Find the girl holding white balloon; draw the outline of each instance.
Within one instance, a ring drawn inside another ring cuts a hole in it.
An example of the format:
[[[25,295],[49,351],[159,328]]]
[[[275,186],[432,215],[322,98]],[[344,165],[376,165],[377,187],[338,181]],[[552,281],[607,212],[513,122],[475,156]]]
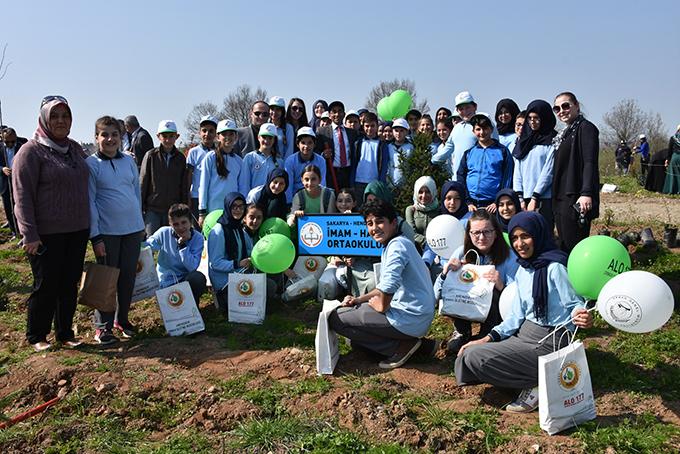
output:
[[[554,242],[546,220],[539,213],[526,211],[517,214],[510,220],[509,229],[512,248],[519,257],[518,261],[521,266],[516,273],[517,294],[511,308],[508,318],[496,326],[485,336],[462,346],[455,363],[455,374],[459,385],[486,383],[505,388],[523,389],[516,400],[507,406],[505,410],[517,412],[529,412],[538,408],[538,357],[560,349],[570,342],[567,336],[563,336],[566,330],[573,331],[575,326],[586,328],[592,327],[592,315],[585,308],[584,300],[576,294],[569,280],[566,267],[567,255],[558,249]]]
[[[510,250],[502,235],[502,230],[495,216],[483,209],[479,209],[472,214],[466,226],[463,246],[459,247],[444,266],[441,274],[437,279],[434,285],[435,296],[439,299],[442,294],[442,287],[449,271],[457,271],[469,256],[476,258],[475,254],[468,254],[471,250],[477,253],[480,265],[495,265],[494,269],[481,276],[494,284],[494,291],[490,310],[486,320],[480,326],[479,336],[485,336],[500,322],[499,303],[500,294],[504,287],[512,281],[518,268],[517,257]],[[453,322],[456,329],[445,345],[447,354],[456,355],[462,346],[469,342],[472,336],[472,322],[454,317]]]

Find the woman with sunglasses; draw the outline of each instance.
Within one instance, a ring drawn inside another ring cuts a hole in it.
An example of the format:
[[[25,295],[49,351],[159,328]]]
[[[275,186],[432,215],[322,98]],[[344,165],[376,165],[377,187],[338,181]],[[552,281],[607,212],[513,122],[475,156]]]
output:
[[[503,231],[495,216],[484,209],[478,209],[470,217],[466,226],[463,246],[459,247],[444,266],[441,274],[437,278],[434,285],[434,289],[437,300],[441,298],[445,279],[457,279],[452,272],[450,277],[448,271],[456,271],[465,263],[475,263],[478,256],[480,265],[494,265],[495,269],[486,273],[483,277],[494,283],[492,302],[491,307],[486,320],[481,323],[477,339],[486,336],[501,320],[499,309],[499,302],[500,294],[507,284],[513,281],[518,267],[516,255],[511,253],[509,248],[503,237]],[[472,337],[472,321],[451,317],[455,328],[454,332],[445,345],[447,355],[456,355],[461,347],[470,341]]]
[[[300,128],[308,125],[309,122],[307,116],[305,102],[300,98],[291,98],[288,104],[285,117],[287,123],[293,127],[295,137],[297,137],[297,133]]]
[[[562,92],[555,99],[553,109],[559,120],[565,123],[567,127],[554,139],[554,165],[552,187],[553,212],[559,238],[558,246],[568,254],[578,242],[590,235],[591,221],[599,216],[599,169],[598,165],[599,145],[599,132],[596,126],[584,118],[580,110],[580,105],[575,95],[570,92]]]
[[[34,279],[33,289],[28,300],[27,339],[37,352],[51,348],[47,338],[54,320],[56,340],[66,347],[75,347],[80,345],[72,329],[79,283],[82,274],[84,257],[89,235],[90,217],[88,190],[89,171],[85,159],[86,155],[79,144],[68,137],[72,123],[72,115],[67,100],[60,96],[48,96],[42,100],[37,128],[32,139],[22,146],[13,163],[13,182],[15,201],[15,212],[24,250],[28,256]]]

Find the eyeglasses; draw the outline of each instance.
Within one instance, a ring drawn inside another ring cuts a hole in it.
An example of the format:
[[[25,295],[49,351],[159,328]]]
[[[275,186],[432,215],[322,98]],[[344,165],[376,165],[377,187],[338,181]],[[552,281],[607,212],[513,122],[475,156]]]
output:
[[[231,207],[232,210],[241,210],[245,208],[245,204],[233,204]]]
[[[565,102],[560,105],[553,106],[552,111],[556,114],[562,111],[570,110],[571,106],[571,103],[569,102]]]
[[[293,106],[292,105],[291,110],[296,112],[300,112],[304,110],[302,107],[298,106]]]
[[[68,105],[68,101],[63,97],[58,95],[50,95],[45,97],[44,97],[41,102],[41,107],[50,102],[56,100],[60,102]]]
[[[257,117],[262,117],[266,118],[270,116],[270,112],[256,111],[252,113]]]
[[[487,238],[491,236],[495,233],[495,230],[489,229],[490,230],[485,230],[471,231],[469,232],[471,236],[475,238],[479,238],[482,236],[487,237]]]

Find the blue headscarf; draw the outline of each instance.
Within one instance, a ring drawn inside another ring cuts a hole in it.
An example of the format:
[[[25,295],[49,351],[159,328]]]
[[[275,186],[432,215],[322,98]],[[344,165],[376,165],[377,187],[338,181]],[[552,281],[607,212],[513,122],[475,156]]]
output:
[[[455,181],[447,181],[442,185],[441,195],[440,210],[441,214],[451,215],[460,220],[464,216],[468,213],[468,208],[465,202],[466,196],[466,192],[465,187],[462,183]],[[450,213],[446,208],[444,204],[445,199],[448,192],[453,191],[457,191],[461,199],[461,203],[460,206],[455,213]]]
[[[516,214],[522,211],[521,205],[519,197],[516,192],[511,189],[503,189],[498,192],[495,199],[495,203],[497,207],[502,196],[509,196],[516,208]],[[504,219],[500,214],[497,208],[496,213],[496,217],[502,229],[506,233],[508,233],[508,229],[509,221]]]
[[[267,176],[266,181],[259,194],[257,201],[257,203],[263,207],[264,211],[264,220],[273,217],[278,217],[285,220],[289,211],[285,191],[289,185],[289,177],[287,172],[282,167],[278,167],[271,170]],[[270,188],[270,183],[277,177],[283,178],[285,182],[285,188],[280,194],[274,194]]]
[[[523,229],[532,237],[534,244],[533,254],[529,259],[518,258],[518,262],[524,269],[534,269],[532,292],[534,303],[534,314],[537,320],[546,320],[548,311],[548,272],[547,268],[553,261],[566,266],[568,257],[566,253],[558,249],[552,237],[552,233],[545,218],[536,212],[523,211],[511,218],[508,229],[511,237],[514,229],[518,227]],[[513,243],[511,242],[514,251],[518,255]]]
[[[237,219],[231,216],[231,207],[237,200],[241,200],[244,205],[246,203],[245,199],[241,193],[237,192],[230,192],[225,196],[224,205],[224,211],[222,215],[218,220],[219,223],[226,227],[230,227],[232,228],[241,226],[241,219]]]
[[[315,110],[316,106],[320,103],[324,106],[324,110],[328,112],[328,104],[325,100],[321,99],[317,99],[312,105],[312,116],[310,120],[309,121],[309,126],[312,127],[315,132],[316,132],[316,130],[319,126],[321,118],[316,115]]]
[[[225,256],[230,260],[234,260],[234,267],[236,268],[241,260],[248,257],[248,244],[246,240],[246,234],[242,226],[241,221],[242,217],[238,219],[234,218],[231,214],[231,208],[237,201],[241,201],[245,205],[246,203],[245,198],[238,192],[230,192],[225,196],[224,207],[224,213],[218,220],[222,227],[224,235],[225,245]],[[245,215],[245,210],[242,211]]]
[[[556,125],[556,119],[550,104],[543,100],[534,100],[527,106],[526,113],[526,120],[522,128],[519,139],[511,154],[517,159],[522,161],[535,145],[551,145],[557,133],[554,129]],[[529,114],[536,113],[540,119],[540,128],[536,131],[532,130],[529,124]]]

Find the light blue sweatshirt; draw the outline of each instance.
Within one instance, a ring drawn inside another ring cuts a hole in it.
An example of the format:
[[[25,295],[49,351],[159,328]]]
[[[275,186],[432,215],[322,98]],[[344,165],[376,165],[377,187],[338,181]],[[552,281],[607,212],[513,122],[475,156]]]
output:
[[[322,156],[316,153],[312,152],[312,159],[309,161],[302,161],[300,157],[300,153],[298,151],[285,159],[284,166],[289,178],[289,184],[286,190],[286,198],[288,203],[292,202],[293,195],[303,188],[303,185],[301,179],[304,168],[309,165],[316,165],[321,171],[321,185],[326,187],[326,161]]]
[[[233,272],[237,271],[233,260],[227,258],[224,230],[221,224],[217,223],[210,232],[208,239],[209,278],[213,288],[217,290],[223,289],[228,283],[229,274]],[[249,257],[253,247],[251,236],[246,234],[244,235],[246,243],[246,249]],[[241,257],[236,260],[239,262],[246,257]]]
[[[286,131],[285,136],[286,140],[286,144],[284,147],[284,133],[282,128],[277,127],[277,141],[278,153],[284,161],[295,152],[295,136],[294,127],[290,124],[286,124]]]
[[[536,195],[540,199],[546,199],[551,198],[551,193],[553,173],[554,151],[553,145],[535,145],[522,160],[516,160],[517,167],[515,168],[513,176],[513,191],[522,194],[523,199],[529,199]]]
[[[399,235],[388,242],[381,255],[380,279],[377,288],[384,293],[393,295],[389,308],[385,313],[387,319],[392,326],[404,334],[415,337],[421,337],[427,334],[434,316],[435,306],[435,300],[428,271],[417,251],[413,242],[402,235]]]
[[[510,314],[506,320],[494,327],[490,335],[496,340],[502,340],[515,334],[526,320],[544,326],[556,326],[566,322],[571,319],[573,310],[586,307],[583,299],[577,295],[569,281],[566,267],[561,264],[554,262],[548,266],[548,297],[547,318],[545,322],[537,320],[534,315],[533,298],[532,294],[534,270],[520,267],[516,273],[517,293],[511,307]],[[567,328],[573,332],[574,325],[570,323]]]
[[[393,186],[397,186],[401,183],[402,177],[402,173],[399,164],[400,151],[404,153],[407,158],[414,150],[413,144],[408,141],[401,145],[398,145],[394,143],[390,143],[388,148],[389,158],[389,162],[387,174],[388,176],[388,182]]]
[[[201,163],[205,157],[211,150],[205,147],[201,144],[189,150],[186,159],[186,163],[187,167],[192,169],[192,177],[190,193],[191,198],[199,198],[199,188],[202,170]]]
[[[101,235],[126,235],[144,230],[144,223],[141,212],[141,201],[139,175],[135,160],[131,156],[118,152],[114,159],[108,159],[97,153],[88,157],[86,161],[89,168],[89,179],[88,183],[90,212],[90,239]]]
[[[515,133],[508,133],[510,134],[501,135],[500,134],[498,138],[500,143],[505,146],[512,152],[511,148],[511,144],[513,144],[517,138],[517,134]],[[514,148],[514,144],[513,146],[512,148]]]
[[[142,244],[147,245],[154,251],[159,251],[158,257],[157,270],[161,289],[182,281],[188,273],[196,270],[199,265],[204,245],[204,237],[197,231],[192,228],[192,235],[188,243],[179,249],[178,240],[172,227],[164,226],[159,229]]]
[[[226,178],[221,176],[217,173],[216,151],[210,151],[203,160],[202,167],[198,198],[199,198],[199,211],[205,210],[208,214],[215,210],[224,208],[224,197],[230,192],[239,192],[239,178],[242,166],[242,158],[235,153],[225,155],[225,161],[228,174]]]
[[[252,188],[265,184],[267,176],[272,169],[279,167],[284,167],[284,160],[277,155],[275,160],[271,154],[268,158],[260,150],[248,152],[243,159],[241,170],[239,177],[239,192],[244,196],[248,194]]]
[[[457,181],[457,175],[460,162],[465,151],[473,147],[477,143],[477,138],[473,132],[473,126],[465,120],[455,125],[448,139],[443,147],[439,148],[437,152],[432,158],[431,163],[444,163],[451,160],[451,175],[453,181]],[[498,139],[498,133],[495,125],[491,138]]]

